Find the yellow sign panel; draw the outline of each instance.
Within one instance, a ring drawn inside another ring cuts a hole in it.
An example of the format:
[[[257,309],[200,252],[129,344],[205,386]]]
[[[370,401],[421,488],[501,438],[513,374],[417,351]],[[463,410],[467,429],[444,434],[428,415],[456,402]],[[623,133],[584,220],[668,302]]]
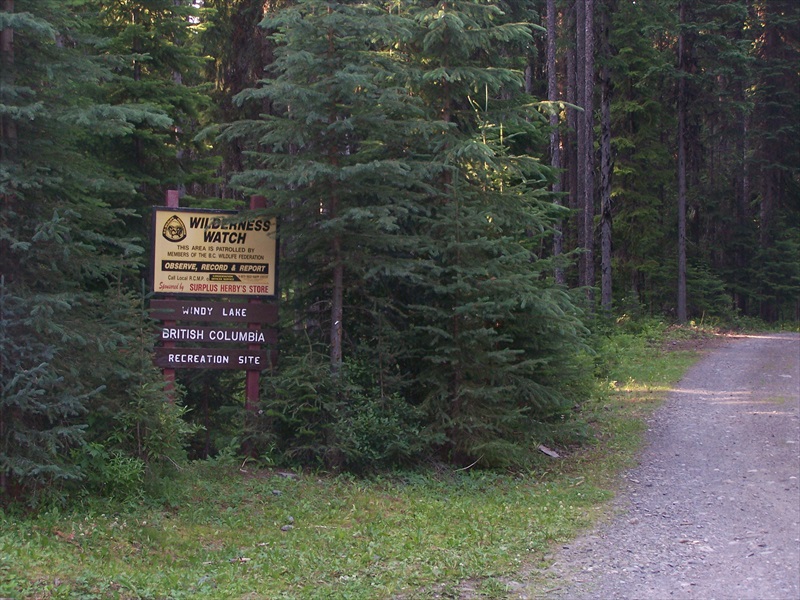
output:
[[[152,290],[157,293],[197,295],[252,296],[273,296],[276,292],[276,222],[262,217],[239,218],[237,212],[155,207],[154,211],[152,281]]]

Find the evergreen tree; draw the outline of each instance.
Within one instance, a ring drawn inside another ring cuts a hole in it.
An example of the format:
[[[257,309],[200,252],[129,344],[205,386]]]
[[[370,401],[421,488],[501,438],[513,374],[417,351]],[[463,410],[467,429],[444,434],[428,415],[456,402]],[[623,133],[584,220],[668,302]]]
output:
[[[750,144],[753,149],[748,171],[753,175],[749,187],[755,195],[758,209],[758,250],[752,264],[752,281],[758,282],[754,300],[759,304],[759,315],[764,319],[797,318],[800,313],[800,291],[796,276],[783,277],[798,270],[797,256],[788,249],[796,248],[800,234],[800,149],[797,143],[800,118],[800,103],[796,100],[800,81],[797,66],[800,55],[798,48],[798,30],[800,26],[800,4],[785,0],[773,0],[769,2],[753,3],[749,31],[754,33],[754,84],[751,89],[754,106]]]
[[[263,23],[276,44],[275,60],[259,87],[241,92],[236,101],[267,108],[260,118],[236,122],[225,128],[222,139],[246,146],[247,169],[233,176],[231,183],[245,193],[266,196],[270,215],[279,216],[283,251],[281,259],[282,312],[312,344],[296,348],[299,363],[312,364],[319,355],[327,355],[329,377],[344,384],[343,365],[363,355],[377,363],[367,379],[381,382],[377,402],[385,401],[396,389],[384,384],[393,358],[380,359],[387,352],[383,338],[396,336],[390,325],[397,311],[389,294],[391,278],[404,271],[416,238],[404,225],[419,208],[417,198],[425,191],[430,166],[409,149],[439,131],[423,120],[419,100],[407,93],[404,76],[390,50],[392,43],[406,35],[404,20],[364,3],[307,1],[269,15]],[[338,444],[328,433],[345,398],[337,383],[320,382],[321,389],[332,390],[318,429],[326,447],[333,448]],[[292,345],[284,338],[282,364],[291,364]],[[311,365],[304,375],[313,379],[320,372]],[[327,462],[337,464],[336,452],[328,452]]]
[[[389,40],[403,34],[397,18],[361,4],[304,2],[266,19],[263,25],[277,32],[272,37],[280,42],[271,70],[276,78],[262,80],[260,88],[243,91],[237,100],[267,102],[272,112],[257,120],[237,122],[226,129],[223,139],[238,138],[251,141],[251,168],[232,177],[232,183],[249,192],[267,196],[273,212],[281,217],[281,231],[288,244],[282,264],[283,283],[293,302],[304,311],[317,311],[322,304],[329,311],[325,329],[333,373],[341,366],[344,322],[351,320],[342,313],[345,291],[357,289],[367,275],[387,268],[379,259],[399,246],[411,247],[413,240],[399,234],[398,223],[415,207],[409,200],[425,178],[426,164],[403,156],[414,135],[429,135],[428,126],[414,117],[420,110],[402,87],[402,74],[398,74],[393,59],[385,50]],[[295,276],[307,285],[294,286]],[[345,283],[345,272],[353,281]]]
[[[341,403],[353,389],[375,388],[376,400],[399,415],[394,397],[401,393],[407,406],[422,408],[432,436],[452,460],[483,458],[486,465],[519,460],[531,446],[531,425],[546,435],[545,421],[569,407],[567,387],[578,379],[569,370],[580,343],[580,323],[566,295],[546,282],[551,263],[536,257],[552,233],[552,221],[562,213],[546,198],[547,172],[524,152],[547,143],[545,123],[531,120],[533,101],[523,93],[521,71],[509,68],[515,54],[501,51],[530,40],[530,25],[506,22],[498,8],[477,2],[418,7],[399,16],[362,5],[303,2],[264,21],[279,44],[271,78],[238,97],[270,108],[259,120],[240,121],[226,128],[222,139],[247,140],[251,167],[232,179],[243,191],[265,195],[281,220],[283,296],[293,322],[327,356],[332,380],[314,387],[328,399],[312,402],[294,386],[295,393],[323,435],[295,442],[307,448],[334,448]],[[288,414],[301,408],[271,405],[274,427],[290,427]],[[354,382],[352,365],[368,365],[367,374]],[[560,364],[562,381],[557,384],[555,364]]]
[[[92,149],[107,156],[107,160],[128,180],[136,184],[137,195],[130,197],[127,205],[137,208],[142,213],[154,204],[163,204],[164,189],[179,189],[183,192],[188,184],[205,182],[211,179],[213,164],[193,139],[208,108],[208,87],[202,77],[203,65],[199,46],[200,12],[195,3],[188,0],[137,0],[123,3],[94,0],[80,5],[80,16],[103,41],[99,48],[104,58],[114,65],[113,77],[95,91],[94,102],[127,106],[131,128],[124,143],[96,141],[98,147]],[[169,118],[154,121],[148,116],[155,110]]]
[[[442,448],[452,461],[500,464],[521,460],[537,436],[547,435],[546,420],[570,406],[567,388],[577,380],[570,370],[580,341],[580,324],[570,300],[547,278],[553,265],[540,257],[560,212],[546,192],[548,171],[526,152],[547,146],[546,123],[529,119],[532,99],[524,94],[522,74],[500,49],[531,38],[529,24],[509,22],[495,5],[471,1],[425,4],[413,10],[419,32],[406,51],[417,72],[416,91],[430,108],[430,120],[439,119],[444,134],[430,146],[432,164],[438,171],[426,209],[418,218],[417,278],[413,288],[405,288],[403,299],[411,316],[407,368],[413,373],[414,393],[446,440]],[[564,378],[557,384],[557,371]]]
[[[108,201],[135,190],[102,157],[92,152],[98,137],[123,138],[142,117],[168,126],[168,117],[153,108],[143,113],[95,101],[104,82],[113,77],[112,64],[97,56],[95,37],[87,36],[87,24],[61,2],[20,0],[0,13],[0,30],[4,30],[2,87],[0,91],[0,114],[3,118],[0,176],[0,272],[3,278],[0,335],[2,383],[0,401],[0,473],[3,496],[79,475],[72,452],[80,452],[94,409],[112,399],[106,384],[130,379],[133,366],[123,367],[125,353],[136,350],[135,338],[127,334],[138,304],[121,286],[139,270],[142,248],[126,236],[124,221],[131,214],[112,207]],[[113,384],[116,393],[136,393],[137,387],[122,391]],[[156,388],[149,400],[160,398]]]
[[[205,80],[214,85],[208,92],[211,99],[211,108],[209,112],[209,123],[228,123],[241,119],[256,119],[262,111],[270,109],[256,102],[238,103],[233,100],[243,90],[255,87],[260,79],[269,76],[265,71],[266,66],[274,61],[274,50],[275,42],[268,37],[268,32],[260,25],[267,10],[275,12],[283,3],[266,3],[261,0],[207,0],[203,3],[204,11],[204,26],[201,38],[203,55],[208,57],[205,68]],[[216,148],[222,160],[219,170],[220,180],[207,187],[209,195],[224,198],[237,197],[237,192],[228,186],[230,174],[243,170],[242,146],[235,142],[221,146],[218,140]]]

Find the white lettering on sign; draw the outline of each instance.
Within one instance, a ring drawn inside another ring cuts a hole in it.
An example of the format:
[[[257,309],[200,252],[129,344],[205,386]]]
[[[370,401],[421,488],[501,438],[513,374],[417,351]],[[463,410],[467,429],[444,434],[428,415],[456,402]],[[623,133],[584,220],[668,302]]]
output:
[[[226,355],[204,354],[172,353],[167,354],[169,363],[204,364],[229,364],[230,360],[230,357]]]
[[[209,341],[228,342],[265,343],[266,339],[264,333],[261,331],[250,330],[246,331],[228,330],[213,330],[209,332]]]
[[[227,307],[229,308],[222,307],[222,315],[223,317],[227,316],[232,317],[247,317],[247,308],[235,308]]]
[[[192,316],[211,316],[213,311],[213,307],[193,306],[185,306],[185,304],[182,308],[182,314]]]
[[[167,341],[180,340],[204,341],[204,331],[199,329],[166,328],[162,329],[162,339]]]
[[[239,356],[238,359],[240,365],[252,364],[253,365],[259,365],[261,364],[259,356],[251,356]]]

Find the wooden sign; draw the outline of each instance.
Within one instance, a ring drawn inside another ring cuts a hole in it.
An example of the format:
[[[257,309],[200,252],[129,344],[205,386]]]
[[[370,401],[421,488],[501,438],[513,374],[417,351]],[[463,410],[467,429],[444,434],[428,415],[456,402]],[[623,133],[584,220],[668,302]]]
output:
[[[173,295],[270,296],[276,295],[276,260],[277,256],[276,221],[262,217],[238,217],[236,211],[226,211],[169,207],[153,207],[153,227],[152,292]]]
[[[155,365],[162,368],[179,369],[185,368],[254,370],[259,371],[270,367],[271,363],[268,350],[234,349],[174,348],[155,348]]]
[[[161,299],[153,299],[150,304],[151,308],[150,314],[151,318],[166,321],[203,321],[276,324],[278,315],[278,308],[276,304],[247,303],[237,302],[188,301]]]

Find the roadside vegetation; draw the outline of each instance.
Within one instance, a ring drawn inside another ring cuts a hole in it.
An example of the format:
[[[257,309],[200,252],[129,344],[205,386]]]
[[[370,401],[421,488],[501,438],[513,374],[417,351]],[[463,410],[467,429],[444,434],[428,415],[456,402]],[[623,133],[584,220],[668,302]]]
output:
[[[270,465],[268,457],[243,462],[232,453],[187,465],[147,492],[140,486],[124,486],[103,500],[93,496],[64,506],[51,498],[33,514],[17,508],[0,514],[0,598],[416,598],[473,596],[483,598],[505,598],[512,581],[534,581],[553,545],[566,541],[603,516],[620,471],[631,465],[645,428],[644,420],[705,346],[721,336],[706,327],[667,327],[661,323],[622,321],[595,338],[594,368],[598,383],[593,397],[583,404],[573,426],[574,444],[551,448],[560,458],[543,454],[527,471],[494,471],[438,465],[361,477],[326,472],[294,471]]]

